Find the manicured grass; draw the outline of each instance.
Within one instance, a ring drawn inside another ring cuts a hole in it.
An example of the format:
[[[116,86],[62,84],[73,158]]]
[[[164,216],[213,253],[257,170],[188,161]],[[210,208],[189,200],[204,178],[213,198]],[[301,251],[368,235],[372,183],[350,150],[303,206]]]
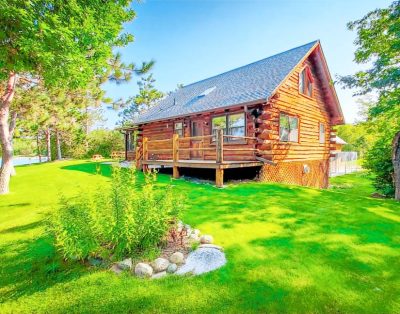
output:
[[[82,160],[17,167],[18,176],[12,179],[11,194],[0,198],[0,312],[85,312],[146,312],[175,313],[256,312],[279,313],[292,312],[317,313],[400,313],[400,205],[394,201],[369,198],[372,191],[369,177],[362,173],[333,178],[334,189],[323,190],[264,183],[246,183],[217,189],[210,185],[200,185],[179,180],[173,181],[177,190],[188,195],[188,207],[184,221],[214,236],[217,243],[225,248],[228,264],[220,270],[198,277],[170,277],[158,280],[141,280],[126,274],[118,277],[107,271],[86,268],[76,263],[64,263],[52,246],[51,240],[45,232],[44,219],[57,205],[60,194],[68,196],[94,189],[100,184],[107,184],[110,169],[103,165],[102,175],[95,175],[95,165]],[[171,179],[165,175],[159,175],[159,181],[162,185]]]

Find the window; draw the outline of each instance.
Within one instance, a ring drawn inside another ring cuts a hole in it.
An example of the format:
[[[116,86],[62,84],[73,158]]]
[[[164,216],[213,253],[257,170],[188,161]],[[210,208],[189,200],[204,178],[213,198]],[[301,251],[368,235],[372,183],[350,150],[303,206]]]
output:
[[[285,114],[281,113],[280,115],[279,128],[279,135],[280,141],[287,142],[298,142],[299,138],[299,121],[298,117],[292,116]]]
[[[134,151],[135,147],[134,145],[135,143],[135,137],[133,132],[131,131],[126,133],[126,150],[129,151]]]
[[[321,144],[325,143],[325,125],[322,123],[320,123],[319,126],[319,141]]]
[[[245,113],[239,113],[237,114],[229,114],[212,118],[212,134],[216,134],[218,129],[223,129],[223,134],[227,135],[240,136],[245,136]],[[233,138],[228,138],[227,141],[234,141],[239,139]]]
[[[299,92],[307,96],[312,97],[313,95],[313,84],[314,80],[310,69],[307,65],[300,73],[299,76]]]
[[[183,123],[181,122],[176,122],[174,125],[174,133],[179,135],[179,137],[183,137]]]

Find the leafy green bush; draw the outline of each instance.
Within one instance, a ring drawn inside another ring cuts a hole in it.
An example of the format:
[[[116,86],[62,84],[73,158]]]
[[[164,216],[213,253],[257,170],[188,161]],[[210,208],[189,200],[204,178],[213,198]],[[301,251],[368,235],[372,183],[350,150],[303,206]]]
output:
[[[111,186],[107,191],[103,189],[92,195],[76,197],[70,200],[62,199],[62,204],[51,218],[50,229],[54,237],[56,246],[66,259],[84,259],[90,256],[98,256],[104,258],[112,256],[118,258],[129,255],[145,254],[157,248],[161,245],[173,223],[176,223],[183,209],[183,198],[175,194],[171,185],[161,187],[156,184],[156,173],[151,173],[145,176],[144,182],[138,182],[134,168],[129,169],[122,169],[118,167],[113,167]]]
[[[375,175],[374,183],[374,187],[380,192],[385,195],[390,197],[394,196],[394,191],[393,176],[394,170],[392,160],[392,146],[390,141],[386,137],[382,137],[377,140],[367,152],[365,156],[363,166]]]

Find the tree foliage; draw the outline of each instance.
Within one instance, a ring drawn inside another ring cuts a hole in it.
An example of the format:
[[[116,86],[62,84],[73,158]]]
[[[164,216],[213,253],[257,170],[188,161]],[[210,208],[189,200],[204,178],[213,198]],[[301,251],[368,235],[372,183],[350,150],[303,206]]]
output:
[[[154,79],[152,73],[147,76],[142,78],[137,82],[139,89],[139,93],[129,99],[124,103],[120,102],[119,107],[125,107],[119,115],[122,119],[121,124],[124,125],[130,125],[136,116],[141,112],[145,111],[149,109],[157,103],[164,95],[163,93],[155,88],[154,84],[156,80]]]
[[[358,95],[370,93],[378,94],[378,99],[375,103],[368,107],[367,120],[370,132],[374,132],[376,139],[367,153],[365,165],[368,169],[376,174],[376,188],[387,195],[394,195],[394,167],[391,162],[392,156],[392,141],[396,133],[400,131],[400,5],[400,1],[395,1],[387,8],[377,9],[369,13],[361,19],[348,23],[348,29],[357,31],[355,63],[371,65],[368,69],[359,71],[353,75],[342,77],[341,81],[346,87],[356,88]]]

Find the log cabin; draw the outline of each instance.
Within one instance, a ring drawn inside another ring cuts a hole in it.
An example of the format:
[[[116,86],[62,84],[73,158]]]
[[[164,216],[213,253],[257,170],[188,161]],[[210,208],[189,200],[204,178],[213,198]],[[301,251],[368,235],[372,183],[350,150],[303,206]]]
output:
[[[181,169],[187,168],[214,169],[216,186],[221,187],[224,182],[224,171],[231,171],[258,168],[258,180],[326,188],[329,183],[329,159],[335,148],[334,144],[335,134],[332,127],[344,123],[343,115],[319,40],[296,48],[183,87],[161,100],[157,105],[142,113],[133,122],[132,127],[124,128],[127,160],[135,160],[138,167],[144,170],[154,167],[172,167],[173,178],[179,178]]]

